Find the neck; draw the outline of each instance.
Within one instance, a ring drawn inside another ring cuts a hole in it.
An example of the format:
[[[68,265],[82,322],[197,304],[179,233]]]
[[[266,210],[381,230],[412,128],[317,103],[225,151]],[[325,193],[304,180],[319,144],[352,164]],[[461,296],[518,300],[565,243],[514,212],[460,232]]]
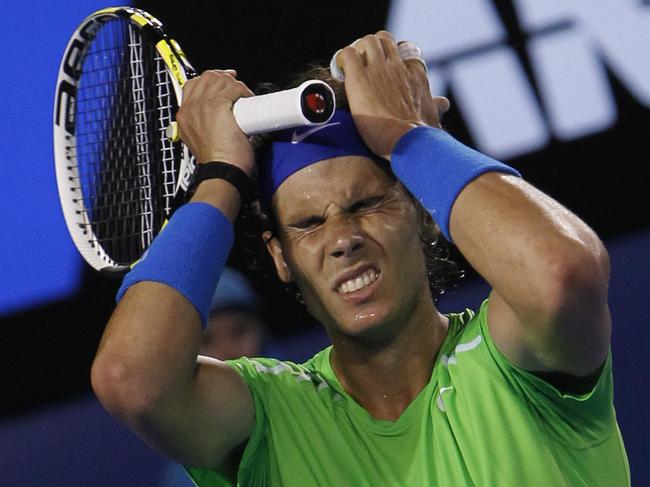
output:
[[[425,386],[429,382],[437,354],[447,333],[448,319],[439,313],[429,296],[416,303],[404,321],[394,328],[400,330],[393,336],[378,343],[340,334],[333,330],[328,330],[333,346],[331,361],[334,372],[345,390],[376,419],[396,420]]]

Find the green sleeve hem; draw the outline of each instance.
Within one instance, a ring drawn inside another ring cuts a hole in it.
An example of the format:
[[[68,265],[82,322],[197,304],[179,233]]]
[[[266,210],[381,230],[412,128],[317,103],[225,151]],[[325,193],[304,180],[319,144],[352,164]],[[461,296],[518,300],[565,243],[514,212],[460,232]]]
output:
[[[615,414],[613,408],[613,388],[610,350],[597,382],[589,392],[580,394],[564,392],[533,373],[514,364],[499,351],[490,334],[487,319],[489,300],[485,300],[477,316],[480,332],[484,339],[485,346],[493,364],[524,400],[534,408],[540,426],[556,441],[573,450],[582,450],[596,447],[609,439],[616,427]]]

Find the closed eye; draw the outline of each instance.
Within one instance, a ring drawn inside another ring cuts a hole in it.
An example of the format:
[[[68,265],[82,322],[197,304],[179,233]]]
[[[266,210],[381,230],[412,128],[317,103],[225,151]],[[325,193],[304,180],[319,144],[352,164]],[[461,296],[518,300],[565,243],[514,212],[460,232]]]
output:
[[[374,196],[366,198],[357,201],[347,208],[348,212],[353,213],[370,209],[375,207],[384,200],[385,196]],[[298,220],[289,224],[288,227],[300,230],[310,229],[318,226],[324,223],[325,219],[323,216],[314,215]]]
[[[348,211],[353,212],[361,211],[372,208],[378,205],[384,198],[383,196],[372,196],[374,197],[365,198],[356,202],[349,207]]]
[[[314,227],[319,225],[323,223],[324,221],[323,217],[317,216],[311,216],[304,219],[299,220],[289,225],[290,227],[298,229],[306,229]]]

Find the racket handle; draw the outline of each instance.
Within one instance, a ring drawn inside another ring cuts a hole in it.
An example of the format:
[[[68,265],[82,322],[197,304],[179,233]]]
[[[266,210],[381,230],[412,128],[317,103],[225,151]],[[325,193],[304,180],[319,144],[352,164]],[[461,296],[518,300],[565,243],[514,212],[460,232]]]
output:
[[[327,83],[317,80],[309,80],[292,89],[246,98],[241,98],[234,104],[233,111],[237,123],[243,132],[250,136],[261,133],[308,125],[318,125],[328,122],[334,113],[336,104],[334,93]]]
[[[325,82],[318,80],[308,80],[296,88],[237,100],[233,107],[235,119],[241,130],[248,136],[300,126],[325,124],[333,116],[336,106],[335,95],[333,91]],[[165,134],[168,139],[175,142],[179,140],[178,127],[177,122],[173,121],[166,129]]]

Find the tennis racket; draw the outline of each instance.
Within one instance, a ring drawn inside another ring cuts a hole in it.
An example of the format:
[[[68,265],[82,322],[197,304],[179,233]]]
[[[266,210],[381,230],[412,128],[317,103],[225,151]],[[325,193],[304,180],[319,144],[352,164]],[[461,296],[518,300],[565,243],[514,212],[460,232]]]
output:
[[[144,11],[128,7],[114,7],[100,10],[87,17],[77,29],[68,43],[59,69],[54,108],[54,140],[56,175],[60,200],[67,227],[79,252],[92,267],[107,274],[122,275],[138,261],[182,200],[195,164],[191,151],[177,139],[174,119],[182,99],[182,88],[185,82],[196,74],[177,42],[167,35],[159,21]],[[295,89],[237,100],[233,108],[235,118],[242,131],[248,135],[297,126],[322,124],[330,120],[335,108],[334,92],[324,83],[313,79]]]

